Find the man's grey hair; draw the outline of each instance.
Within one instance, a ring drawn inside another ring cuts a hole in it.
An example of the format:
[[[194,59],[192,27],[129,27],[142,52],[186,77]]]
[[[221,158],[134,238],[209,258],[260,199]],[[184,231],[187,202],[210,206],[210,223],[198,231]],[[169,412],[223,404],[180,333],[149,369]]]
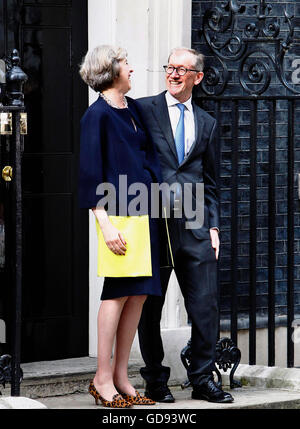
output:
[[[194,49],[189,48],[185,47],[176,47],[178,48],[173,48],[170,53],[168,59],[168,63],[170,59],[170,58],[173,54],[177,52],[182,51],[188,52],[195,56],[195,60],[194,65],[195,69],[201,72],[203,72],[204,66],[204,55],[196,50]]]
[[[80,66],[80,75],[85,83],[87,83],[90,87],[96,91],[102,91],[111,87],[115,78],[119,77],[120,67],[120,61],[127,58],[127,51],[122,48],[109,45],[100,45],[87,52]]]

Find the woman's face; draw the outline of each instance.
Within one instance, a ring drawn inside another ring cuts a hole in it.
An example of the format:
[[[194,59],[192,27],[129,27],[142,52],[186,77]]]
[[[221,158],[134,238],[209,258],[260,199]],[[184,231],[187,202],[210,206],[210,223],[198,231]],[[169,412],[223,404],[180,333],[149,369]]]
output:
[[[124,93],[124,94],[128,92],[131,88],[131,82],[130,77],[133,70],[128,63],[127,59],[124,59],[119,62],[120,67],[120,71],[119,76],[116,80],[115,82],[120,91]]]

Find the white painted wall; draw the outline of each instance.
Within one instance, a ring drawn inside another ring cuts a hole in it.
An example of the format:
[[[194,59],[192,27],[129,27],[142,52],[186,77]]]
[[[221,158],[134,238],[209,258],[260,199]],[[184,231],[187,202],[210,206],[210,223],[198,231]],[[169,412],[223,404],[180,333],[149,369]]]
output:
[[[191,0],[88,0],[88,26],[89,50],[100,44],[110,44],[122,46],[128,51],[128,59],[134,70],[132,78],[132,88],[128,95],[134,98],[157,94],[165,89],[164,80],[163,65],[167,63],[168,54],[172,48],[179,46],[191,47]],[[90,213],[89,277],[90,283],[90,292],[89,303],[90,307],[89,322],[89,356],[97,356],[97,314],[99,306],[103,280],[97,277],[97,242],[94,215]],[[174,340],[174,329],[186,325],[187,319],[176,278],[173,272],[170,280],[162,322],[165,338],[170,334]],[[90,104],[97,98],[97,94],[90,89],[89,98]],[[184,344],[189,335],[185,330],[178,329],[178,334],[185,332],[184,341],[176,343]],[[132,351],[133,356],[139,354],[137,340]]]

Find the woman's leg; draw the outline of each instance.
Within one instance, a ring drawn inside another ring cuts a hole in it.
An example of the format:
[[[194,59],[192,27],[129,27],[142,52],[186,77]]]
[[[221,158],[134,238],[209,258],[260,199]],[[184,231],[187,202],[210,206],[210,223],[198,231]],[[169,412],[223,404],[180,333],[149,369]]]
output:
[[[97,325],[98,329],[97,364],[97,371],[94,378],[94,384],[96,389],[103,398],[110,401],[114,394],[118,393],[114,387],[112,366],[111,361],[112,351],[113,345],[121,315],[128,297],[122,297],[114,299],[102,301],[99,309]]]
[[[141,314],[144,303],[148,295],[141,295],[139,296],[130,296],[124,305],[117,330],[116,338],[116,342],[113,363],[113,377],[115,385],[121,392],[133,395],[135,395],[135,390],[128,380],[128,364],[130,352]]]

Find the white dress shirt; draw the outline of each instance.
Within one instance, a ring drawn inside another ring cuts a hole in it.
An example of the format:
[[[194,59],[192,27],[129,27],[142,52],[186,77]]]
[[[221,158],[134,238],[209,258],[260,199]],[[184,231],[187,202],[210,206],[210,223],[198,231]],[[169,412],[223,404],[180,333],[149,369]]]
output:
[[[192,105],[191,96],[187,101],[181,104],[185,104],[184,117],[185,151],[185,157],[188,153],[195,140],[195,126],[193,109]],[[175,140],[176,129],[179,121],[180,115],[180,109],[175,105],[180,102],[167,91],[165,95],[169,113],[170,120],[174,138]]]

